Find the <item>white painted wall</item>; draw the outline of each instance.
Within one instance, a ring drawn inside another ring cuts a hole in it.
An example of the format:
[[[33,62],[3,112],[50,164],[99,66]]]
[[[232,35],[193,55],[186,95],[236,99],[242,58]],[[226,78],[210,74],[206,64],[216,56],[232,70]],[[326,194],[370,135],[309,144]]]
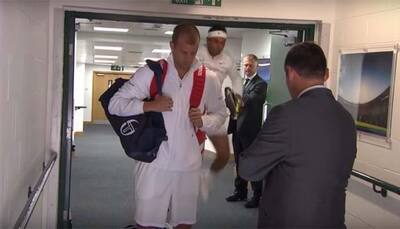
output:
[[[242,54],[243,56],[249,54],[254,54],[259,58],[270,58],[271,42],[271,36],[268,32],[268,31],[264,29],[262,30],[252,30],[244,34],[242,45]]]
[[[337,7],[333,40],[331,54],[332,54],[331,65],[331,87],[336,91],[336,86],[338,71],[338,66],[339,50],[344,49],[370,47],[375,47],[393,45],[400,43],[400,1],[396,0],[387,0],[383,1],[373,0],[353,0],[351,1],[339,0]],[[392,132],[391,145],[386,144],[378,138],[359,135],[358,150],[355,168],[368,174],[392,183],[399,186],[400,184],[400,58],[397,58],[397,68],[393,106],[392,121]],[[385,145],[391,148],[386,148],[378,145]]]
[[[224,0],[221,7],[196,6],[171,4],[171,1],[161,0],[153,0],[149,1],[141,0],[134,0],[128,1],[124,0],[106,1],[76,0],[51,0],[54,6],[58,8],[66,6],[69,9],[76,9],[82,11],[95,11],[112,12],[121,11],[118,13],[132,14],[132,10],[138,13],[143,13],[147,12],[160,16],[164,14],[169,14],[175,17],[184,17],[187,15],[201,15],[214,16],[207,18],[220,19],[224,17],[231,17],[227,20],[243,20],[238,17],[255,18],[263,18],[287,20],[294,20],[298,19],[307,20],[314,20],[331,21],[334,17],[334,13],[335,1],[327,0],[321,0],[317,2],[314,0],[302,0],[298,1],[292,0],[251,0],[244,2],[241,0]]]
[[[48,80],[49,20],[48,1],[0,1],[0,67],[1,71],[0,100],[0,228],[12,228],[26,201],[29,185],[33,188],[42,171],[42,164],[49,152],[46,142],[49,130],[48,120]],[[34,228],[43,227],[40,214],[34,216],[29,225]],[[43,206],[41,198],[35,208],[40,213]]]
[[[234,38],[228,38],[226,41],[226,42],[224,50],[227,54],[231,56],[235,64],[239,63],[241,62],[242,54],[242,39]],[[229,28],[227,28],[227,31],[229,35]],[[206,42],[203,43],[206,44]]]

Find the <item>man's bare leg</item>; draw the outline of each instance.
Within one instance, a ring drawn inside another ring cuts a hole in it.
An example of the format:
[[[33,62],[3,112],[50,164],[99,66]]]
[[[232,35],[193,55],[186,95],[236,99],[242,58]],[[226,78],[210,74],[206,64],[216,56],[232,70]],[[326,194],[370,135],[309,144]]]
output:
[[[209,138],[212,143],[213,144],[216,151],[216,157],[211,166],[211,170],[214,172],[218,172],[223,169],[228,162],[229,158],[230,152],[228,137],[226,134],[224,135],[219,135],[209,136]]]

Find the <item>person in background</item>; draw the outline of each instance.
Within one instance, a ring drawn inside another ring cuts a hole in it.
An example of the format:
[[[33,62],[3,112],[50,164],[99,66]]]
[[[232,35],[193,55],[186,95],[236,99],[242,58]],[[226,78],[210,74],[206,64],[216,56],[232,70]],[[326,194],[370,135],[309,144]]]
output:
[[[197,204],[199,195],[200,175],[202,160],[202,152],[204,144],[200,145],[196,136],[195,129],[200,129],[211,136],[215,135],[225,121],[227,114],[218,80],[213,72],[206,70],[205,86],[199,107],[191,108],[189,102],[196,70],[205,71],[195,57],[198,49],[200,37],[198,29],[192,24],[186,23],[175,26],[170,45],[171,53],[167,60],[168,67],[162,89],[163,95],[155,97],[153,101],[144,102],[143,99],[149,98],[151,81],[154,73],[146,66],[137,70],[133,77],[123,85],[120,89],[112,98],[109,105],[109,110],[111,114],[122,116],[134,115],[145,112],[162,112],[168,139],[161,144],[156,158],[152,163],[135,162],[135,219],[138,228],[164,228],[166,222],[178,229],[189,228],[196,223]],[[217,172],[225,166],[229,155],[223,155],[215,160],[211,167],[212,172]]]
[[[227,54],[224,50],[227,37],[227,31],[225,27],[221,25],[216,25],[211,27],[208,31],[207,40],[206,46],[201,46],[197,54],[199,61],[203,63],[207,68],[217,73],[218,78],[220,82],[221,86],[226,78],[229,77],[232,83],[232,88],[235,93],[240,96],[242,95],[242,79],[240,75],[235,66],[235,64],[231,56]]]
[[[241,153],[239,172],[241,177],[253,181],[264,179],[265,185],[259,209],[258,228],[345,228],[345,192],[356,155],[356,131],[353,118],[335,99],[330,90],[323,85],[328,78],[328,72],[325,55],[318,45],[306,42],[297,44],[291,48],[286,57],[284,67],[286,74],[286,81],[292,100],[272,108],[262,129],[253,143]]]
[[[243,61],[245,80],[243,87],[242,106],[239,113],[236,126],[236,131],[233,132],[233,143],[236,168],[236,172],[240,168],[239,155],[241,153],[253,142],[261,128],[262,122],[263,106],[266,98],[267,88],[267,83],[257,74],[258,58],[254,54],[249,54],[244,57]],[[235,186],[235,190],[233,194],[225,199],[229,202],[246,200],[248,191],[247,189],[248,181],[244,179],[237,173],[234,184]],[[246,208],[254,208],[258,207],[262,192],[262,179],[258,181],[253,181],[251,184],[253,191],[253,196],[245,205]]]
[[[210,70],[216,73],[219,80],[220,90],[223,91],[222,85],[226,78],[229,77],[232,83],[232,87],[233,91],[238,98],[240,98],[242,94],[242,79],[239,74],[232,59],[224,50],[225,45],[227,37],[227,31],[225,27],[221,25],[214,25],[208,30],[207,41],[206,46],[201,46],[197,54],[197,57],[201,63],[202,63]],[[221,153],[230,151],[228,136],[227,135],[228,125],[223,125],[219,131],[219,135],[212,136],[208,136],[215,148],[217,155],[224,155],[227,153]],[[235,120],[230,120],[229,122],[230,124],[235,122]],[[233,117],[231,114],[231,118]]]

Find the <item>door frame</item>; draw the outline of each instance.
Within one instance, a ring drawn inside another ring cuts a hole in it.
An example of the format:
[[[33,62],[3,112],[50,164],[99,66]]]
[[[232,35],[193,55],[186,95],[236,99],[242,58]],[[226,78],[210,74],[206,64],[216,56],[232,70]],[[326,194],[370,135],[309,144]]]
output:
[[[75,39],[75,18],[81,18],[120,21],[171,24],[177,24],[183,22],[191,22],[199,26],[208,26],[214,23],[222,24],[227,27],[246,28],[292,30],[296,30],[304,35],[304,40],[310,41],[314,41],[316,32],[316,27],[322,23],[319,21],[312,22],[303,20],[275,22],[267,21],[267,19],[247,18],[240,18],[241,21],[227,21],[232,19],[229,17],[217,17],[221,20],[209,19],[193,15],[186,15],[188,18],[168,17],[157,17],[146,15],[132,15],[112,13],[100,13],[77,11],[64,11],[64,33],[63,80],[61,130],[60,161],[57,224],[57,228],[72,228],[70,205],[71,175],[71,157],[73,126],[73,105],[74,73]]]

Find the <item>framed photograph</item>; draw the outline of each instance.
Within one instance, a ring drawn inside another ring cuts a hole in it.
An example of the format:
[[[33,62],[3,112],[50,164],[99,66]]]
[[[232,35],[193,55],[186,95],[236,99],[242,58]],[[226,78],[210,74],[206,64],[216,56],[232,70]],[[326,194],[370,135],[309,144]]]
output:
[[[342,50],[340,55],[339,66],[339,74],[337,100],[350,112],[354,119],[358,130],[383,137],[390,138],[390,134],[392,107],[393,93],[397,47],[388,47],[384,48],[376,48],[356,50]]]

